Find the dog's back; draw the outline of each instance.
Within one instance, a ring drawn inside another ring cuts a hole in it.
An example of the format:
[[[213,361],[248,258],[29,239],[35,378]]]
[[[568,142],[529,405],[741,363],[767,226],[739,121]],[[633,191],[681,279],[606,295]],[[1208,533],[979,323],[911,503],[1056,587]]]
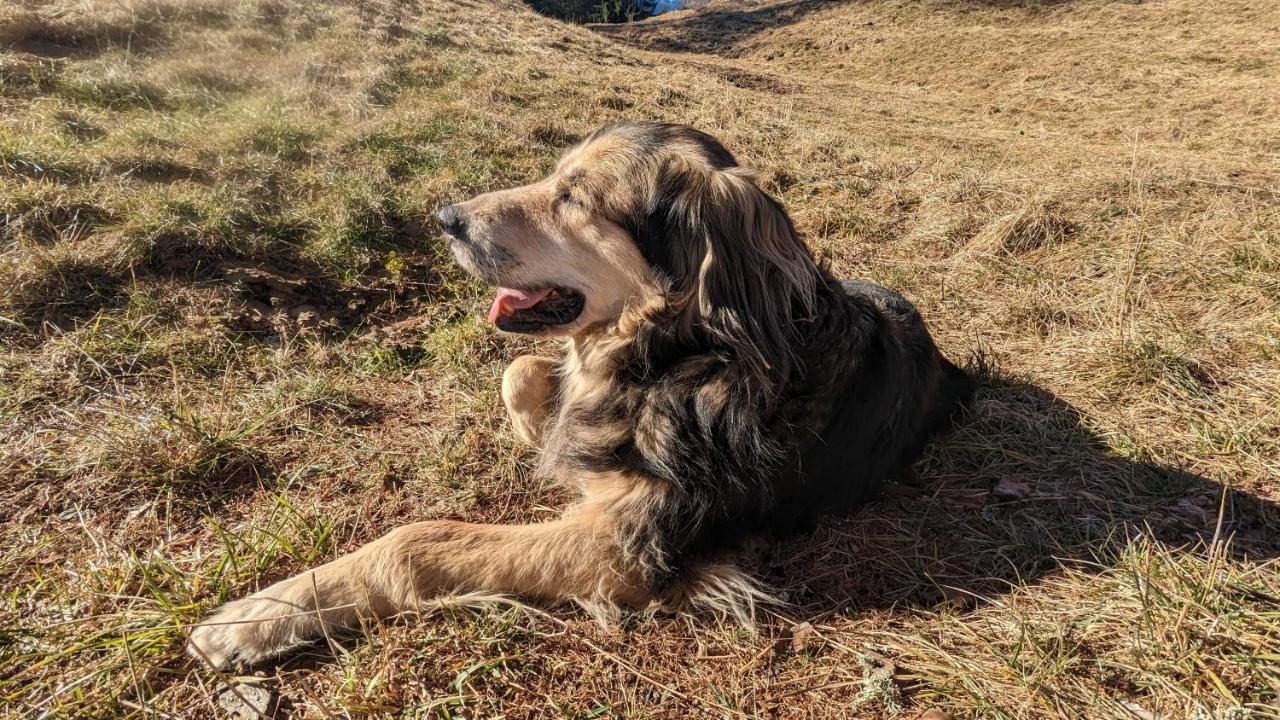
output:
[[[905,447],[899,462],[902,470],[906,470],[920,455],[931,438],[950,428],[960,411],[973,395],[976,385],[972,377],[939,352],[920,314],[913,304],[898,292],[865,281],[847,280],[841,282],[841,286],[852,298],[867,300],[899,325],[909,354],[916,359],[923,393],[920,404],[921,419],[916,443]]]
[[[877,498],[885,484],[906,475],[932,438],[949,427],[955,414],[972,393],[972,378],[940,354],[915,307],[900,294],[860,280],[839,283],[846,297],[833,297],[828,325],[849,337],[820,345],[809,369],[818,393],[833,393],[827,412],[794,447],[775,485],[775,506],[766,522],[768,531],[784,533],[805,530],[824,515],[841,513]]]
[[[784,388],[773,415],[759,420],[781,453],[772,463],[768,455],[756,455],[760,465],[754,488],[743,493],[739,488],[752,485],[750,478],[731,483],[720,479],[718,501],[701,505],[697,537],[687,541],[688,561],[733,549],[744,538],[753,534],[782,535],[805,531],[824,515],[839,514],[877,498],[885,484],[907,475],[933,437],[947,429],[974,387],[968,375],[940,354],[914,306],[897,292],[862,281],[829,282],[816,309],[816,316],[807,322],[801,352],[806,369]],[[719,455],[727,471],[732,452]]]
[[[965,371],[954,364],[938,351],[919,312],[913,304],[899,293],[890,289],[861,280],[843,280],[840,285],[851,297],[865,299],[899,322],[903,330],[922,355],[936,355],[939,362],[940,373],[935,398],[929,404],[929,414],[925,424],[928,438],[947,429],[955,419],[957,413],[970,399],[976,387],[974,379]]]

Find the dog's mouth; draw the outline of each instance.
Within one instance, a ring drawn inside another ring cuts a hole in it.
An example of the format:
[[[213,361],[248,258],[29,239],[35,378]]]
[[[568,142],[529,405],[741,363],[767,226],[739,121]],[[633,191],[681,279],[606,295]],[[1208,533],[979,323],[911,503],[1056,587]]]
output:
[[[578,318],[585,306],[585,296],[580,292],[569,288],[553,287],[529,290],[512,289],[499,287],[488,314],[488,321],[507,332],[532,333],[569,324]]]

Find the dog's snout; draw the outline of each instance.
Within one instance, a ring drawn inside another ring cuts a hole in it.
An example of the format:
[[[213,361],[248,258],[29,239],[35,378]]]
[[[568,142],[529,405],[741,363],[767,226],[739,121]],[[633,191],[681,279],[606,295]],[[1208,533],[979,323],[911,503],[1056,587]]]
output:
[[[435,216],[443,231],[450,236],[460,239],[465,239],[467,226],[467,216],[465,211],[457,205],[444,205],[437,209]]]

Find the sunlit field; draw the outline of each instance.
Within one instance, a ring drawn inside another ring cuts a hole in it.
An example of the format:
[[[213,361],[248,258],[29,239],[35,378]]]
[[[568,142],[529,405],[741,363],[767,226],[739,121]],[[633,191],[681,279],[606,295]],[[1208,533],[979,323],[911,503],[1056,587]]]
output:
[[[19,0],[0,7],[0,708],[9,718],[228,717],[227,682],[266,690],[281,717],[915,718],[931,710],[956,718],[1280,718],[1280,148],[1280,6],[1264,2],[714,0],[707,6],[620,25],[577,25],[541,15],[516,0]],[[533,479],[534,452],[516,443],[498,398],[504,364],[540,344],[497,333],[482,321],[490,292],[454,267],[429,216],[437,203],[540,178],[561,152],[600,124],[635,117],[688,123],[719,137],[785,205],[813,248],[842,274],[896,287],[920,307],[943,351],[983,379],[964,425],[933,447],[916,471],[920,481],[810,535],[750,549],[745,562],[785,599],[752,629],[699,616],[636,617],[605,627],[577,609],[454,599],[232,678],[183,655],[185,629],[216,607],[418,519],[530,522],[553,516],[570,494]]]

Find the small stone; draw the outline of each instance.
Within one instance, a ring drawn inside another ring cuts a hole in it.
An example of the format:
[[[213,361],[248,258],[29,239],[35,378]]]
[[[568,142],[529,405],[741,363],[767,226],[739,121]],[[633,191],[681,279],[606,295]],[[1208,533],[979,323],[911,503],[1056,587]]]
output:
[[[274,717],[278,704],[278,697],[272,689],[261,685],[239,684],[234,686],[223,686],[217,697],[217,704],[234,720],[256,720]]]
[[[917,720],[950,720],[950,716],[946,713],[940,710],[935,708],[926,711],[917,717]]]
[[[320,310],[313,305],[307,304],[299,304],[289,308],[288,312],[293,318],[301,319],[305,316],[318,317]]]
[[[1031,496],[1032,492],[1030,485],[1023,481],[1013,478],[1005,477],[999,479],[991,491],[992,495],[1001,500],[1008,501],[1023,500]]]

